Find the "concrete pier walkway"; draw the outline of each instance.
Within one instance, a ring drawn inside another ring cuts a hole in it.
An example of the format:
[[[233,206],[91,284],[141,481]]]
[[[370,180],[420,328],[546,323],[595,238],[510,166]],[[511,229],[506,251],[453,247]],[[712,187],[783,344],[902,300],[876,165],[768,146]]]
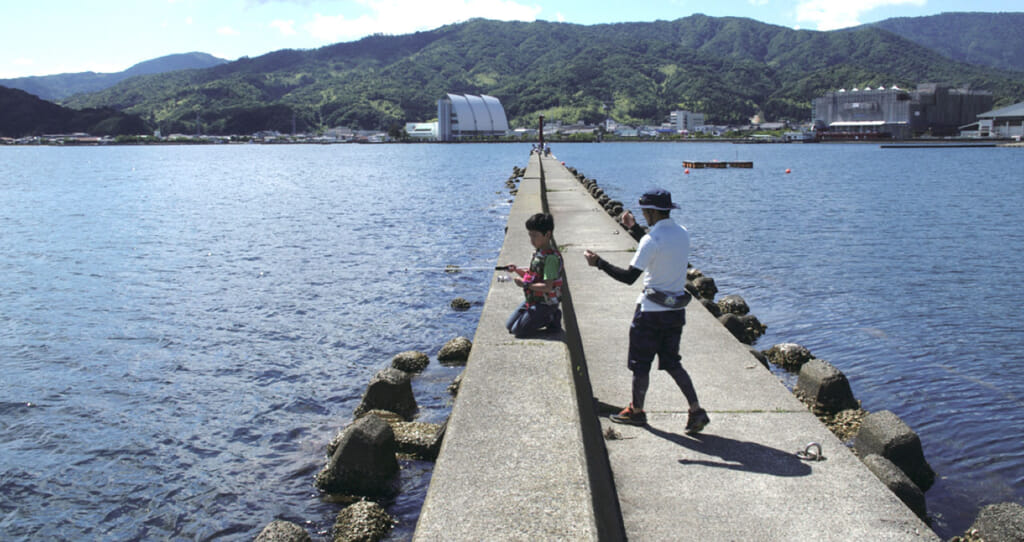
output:
[[[646,405],[648,427],[612,425],[606,417],[629,402],[631,374],[626,367],[629,323],[641,282],[626,286],[587,265],[582,253],[589,248],[617,266],[627,267],[637,243],[607,214],[557,159],[533,155],[510,215],[506,241],[498,263],[525,263],[531,251],[523,225],[526,217],[545,208],[555,217],[555,238],[564,256],[568,296],[563,305],[565,334],[518,341],[506,333],[502,323],[522,297],[518,289],[506,283],[493,283],[474,340],[474,346],[416,532],[416,540],[652,540],[737,541],[830,540],[839,541],[938,540],[934,533],[901,502],[698,302],[688,306],[681,348],[682,360],[712,421],[701,435],[685,436],[687,403],[669,375],[653,370]],[[809,463],[795,456],[811,442],[820,443],[826,460]]]

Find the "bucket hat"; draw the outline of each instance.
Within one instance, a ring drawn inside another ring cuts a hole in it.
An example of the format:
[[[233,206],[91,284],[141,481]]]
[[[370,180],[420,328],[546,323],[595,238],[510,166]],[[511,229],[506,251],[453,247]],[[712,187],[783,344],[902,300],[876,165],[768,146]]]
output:
[[[679,209],[678,205],[673,203],[670,192],[661,188],[657,188],[646,191],[641,197],[639,201],[639,205],[641,209],[650,209],[662,211],[668,211],[672,209]]]

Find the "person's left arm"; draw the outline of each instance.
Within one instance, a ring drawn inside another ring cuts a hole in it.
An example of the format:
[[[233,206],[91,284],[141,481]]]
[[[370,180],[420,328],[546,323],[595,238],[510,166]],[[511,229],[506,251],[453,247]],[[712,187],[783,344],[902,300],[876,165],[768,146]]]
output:
[[[608,262],[592,251],[586,250],[584,255],[589,265],[594,266],[601,270],[614,279],[629,285],[633,284],[642,274],[643,270],[631,265],[628,269],[623,269]]]

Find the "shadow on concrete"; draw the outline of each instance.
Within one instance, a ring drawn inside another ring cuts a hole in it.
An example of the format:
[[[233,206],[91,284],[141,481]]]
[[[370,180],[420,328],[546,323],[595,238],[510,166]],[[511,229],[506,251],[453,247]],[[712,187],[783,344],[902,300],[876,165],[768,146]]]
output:
[[[679,463],[685,465],[699,465],[785,477],[807,476],[813,472],[811,468],[793,453],[783,451],[757,443],[732,439],[711,434],[699,434],[689,437],[661,430],[649,425],[645,427],[652,434],[703,455],[720,457],[722,461],[687,459],[680,459]]]

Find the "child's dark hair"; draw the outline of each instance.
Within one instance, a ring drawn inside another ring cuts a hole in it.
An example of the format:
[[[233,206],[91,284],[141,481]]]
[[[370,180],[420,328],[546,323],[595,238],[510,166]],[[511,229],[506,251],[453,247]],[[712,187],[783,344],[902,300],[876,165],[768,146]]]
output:
[[[531,216],[525,223],[527,230],[533,231],[537,231],[541,233],[545,233],[552,232],[554,228],[554,221],[552,215],[545,213],[538,213]]]

